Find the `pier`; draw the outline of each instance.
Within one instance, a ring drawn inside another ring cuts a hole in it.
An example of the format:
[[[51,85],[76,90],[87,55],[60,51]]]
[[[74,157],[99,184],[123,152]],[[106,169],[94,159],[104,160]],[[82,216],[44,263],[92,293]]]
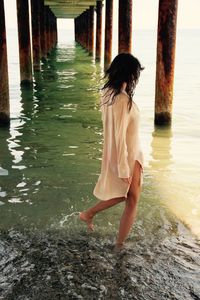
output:
[[[65,1],[37,0],[17,0],[18,37],[19,43],[20,74],[21,78],[21,85],[30,86],[34,79],[34,73],[40,71],[40,64],[41,60],[46,58],[57,45],[58,37],[57,18],[74,18],[75,41],[88,51],[88,55],[95,55],[97,61],[101,59],[102,53],[102,47],[104,46],[104,70],[108,67],[112,59],[113,12],[113,0],[99,1],[92,0],[84,1]],[[173,87],[174,77],[175,50],[176,40],[176,24],[178,4],[178,0],[159,0],[158,23],[157,44],[156,82],[155,85],[155,112],[154,123],[157,125],[170,125],[172,120]],[[4,5],[4,0],[0,0],[0,88],[0,126],[6,126],[10,123],[9,102],[8,72]],[[125,1],[119,0],[118,25],[118,53],[125,52],[134,53],[134,46],[132,50],[132,19],[134,15],[134,9],[132,0]],[[104,45],[102,43],[102,9],[105,5],[105,38]],[[94,31],[94,14],[96,14],[96,34]],[[30,35],[29,18],[31,18],[32,30]],[[94,46],[94,38],[96,35],[96,43]],[[31,3],[31,7],[29,10],[29,3]]]

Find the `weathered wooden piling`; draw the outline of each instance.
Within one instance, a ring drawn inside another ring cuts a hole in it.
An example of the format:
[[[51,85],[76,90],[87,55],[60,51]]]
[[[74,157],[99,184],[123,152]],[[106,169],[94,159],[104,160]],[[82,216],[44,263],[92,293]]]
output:
[[[54,22],[53,24],[54,20],[54,16],[51,10],[49,9],[50,26],[50,34],[49,32],[50,36],[50,52],[54,47],[54,36],[53,34],[54,30],[53,26]]]
[[[49,7],[47,6],[43,7],[45,8],[45,41],[46,55],[48,55],[50,51],[50,27],[49,12]]]
[[[57,18],[55,15],[55,33],[56,41],[56,45],[58,42],[58,27],[57,22]]]
[[[55,48],[57,41],[57,21],[55,16],[53,12],[50,9],[51,17],[51,47],[52,49]]]
[[[88,25],[87,12],[86,10],[83,14],[83,33],[84,47],[87,51],[88,49],[88,31],[87,33]]]
[[[83,47],[83,16],[81,13],[80,18],[80,34],[79,41],[82,47]]]
[[[85,36],[86,48],[89,52],[89,31],[90,33],[89,26],[89,9],[87,9],[85,13],[86,15],[85,30]]]
[[[110,63],[112,58],[112,46],[113,28],[113,0],[106,0],[105,15],[105,38],[104,57],[104,65],[105,69]]]
[[[128,0],[124,1],[125,0],[119,0],[118,28],[118,53],[126,52],[127,53],[131,53],[132,49],[132,0]]]
[[[77,41],[77,18],[78,17],[74,18],[74,37],[76,43]]]
[[[29,16],[29,5],[28,0],[17,0],[17,8],[18,30],[19,50],[20,66],[20,70],[21,84],[26,85],[27,85],[31,84],[33,80],[32,73],[32,69],[31,50],[30,37]]]
[[[79,42],[79,22],[80,16],[78,16],[76,17],[74,23],[75,21],[74,25],[75,33],[75,40],[78,44]]]
[[[9,97],[8,76],[7,52],[6,33],[5,22],[4,1],[0,0],[0,126],[5,126],[9,125],[10,121],[10,114]]]
[[[32,29],[32,39],[33,57],[33,67],[34,71],[39,71],[40,69],[41,50],[40,37],[40,0],[31,0],[31,11]]]
[[[88,31],[88,48],[89,54],[93,55],[94,47],[94,6],[90,6],[89,11],[89,15],[88,24],[89,22]]]
[[[178,0],[160,0],[159,3],[158,31],[157,34],[157,53],[156,76],[156,83],[155,106],[155,116],[154,121],[156,125],[170,125],[171,123],[173,93],[174,71],[175,55],[176,33],[177,14],[178,4]]]
[[[53,37],[54,41],[54,47],[57,45],[58,39],[57,24],[57,19],[55,15],[53,15],[53,33],[54,39]]]
[[[44,0],[40,0],[40,37],[41,53],[41,58],[45,59],[47,54],[46,46],[45,35],[45,11]]]
[[[97,1],[96,12],[96,59],[100,59],[101,58],[102,50],[102,1]]]

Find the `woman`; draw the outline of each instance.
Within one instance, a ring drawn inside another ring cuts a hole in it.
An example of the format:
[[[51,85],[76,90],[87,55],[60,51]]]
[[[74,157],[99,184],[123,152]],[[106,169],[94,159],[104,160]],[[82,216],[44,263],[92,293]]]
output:
[[[125,200],[125,206],[124,211],[121,217],[118,236],[116,242],[115,248],[121,248],[123,245],[135,220],[137,204],[140,196],[143,174],[143,153],[141,149],[139,137],[139,118],[140,112],[136,104],[132,99],[136,85],[140,76],[140,72],[144,69],[136,57],[128,53],[121,53],[116,56],[110,65],[105,74],[107,81],[102,88],[101,105],[103,128],[103,135],[104,139],[101,169],[101,173],[95,186],[93,193],[100,201],[95,205],[85,211],[79,213],[80,219],[86,222],[89,230],[94,230],[93,218],[97,213],[121,202]]]

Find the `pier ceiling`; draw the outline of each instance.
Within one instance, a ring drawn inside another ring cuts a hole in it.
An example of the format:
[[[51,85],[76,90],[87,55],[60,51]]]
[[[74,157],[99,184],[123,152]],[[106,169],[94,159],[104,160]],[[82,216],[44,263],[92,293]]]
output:
[[[96,6],[98,1],[94,0],[52,0],[48,0],[44,2],[46,6],[50,6],[49,7],[57,18],[75,18],[77,17],[85,11],[91,6],[97,7]],[[103,3],[103,0],[99,0],[102,1]]]

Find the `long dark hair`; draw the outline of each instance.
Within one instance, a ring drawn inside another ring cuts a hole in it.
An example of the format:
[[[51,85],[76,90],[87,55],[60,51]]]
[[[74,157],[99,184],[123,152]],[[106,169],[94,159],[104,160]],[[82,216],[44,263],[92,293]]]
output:
[[[119,94],[122,88],[123,82],[127,83],[126,89],[125,90],[129,97],[129,111],[131,108],[133,99],[134,91],[139,79],[140,73],[144,68],[136,57],[129,53],[119,53],[113,60],[108,68],[105,72],[104,79],[107,78],[107,81],[101,89],[102,90],[108,88],[107,92],[111,92],[107,95],[110,96],[112,95],[112,100],[110,104],[107,105],[112,105],[116,96]],[[108,99],[109,100],[101,104],[105,104],[110,100]]]

